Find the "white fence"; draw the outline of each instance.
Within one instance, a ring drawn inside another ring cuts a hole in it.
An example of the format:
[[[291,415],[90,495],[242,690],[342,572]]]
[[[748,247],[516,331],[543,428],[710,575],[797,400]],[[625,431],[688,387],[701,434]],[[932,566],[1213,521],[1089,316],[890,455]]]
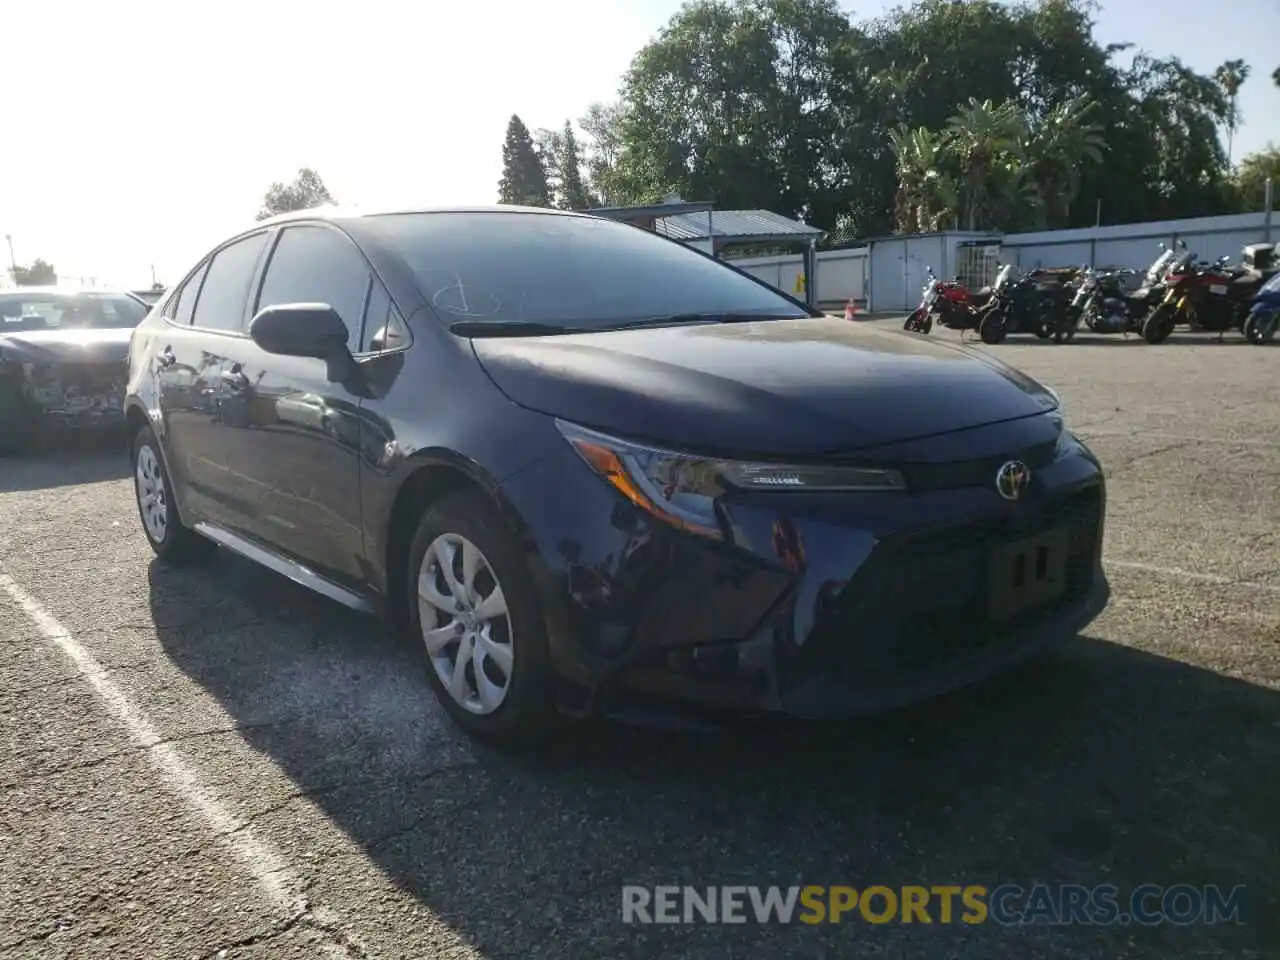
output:
[[[841,304],[850,299],[860,302],[865,300],[867,285],[867,247],[818,252],[814,278],[816,301],[821,304]],[[733,265],[783,291],[803,298],[803,257],[798,254],[752,258],[736,258],[730,261]]]
[[[1211,260],[1224,256],[1237,261],[1242,247],[1251,243],[1280,241],[1280,227],[1268,212],[995,236],[999,243],[998,259],[1024,270],[1046,267],[1089,265],[1146,268],[1155,258],[1160,241],[1171,245],[1181,238],[1200,259]],[[899,246],[910,254],[908,238],[875,239],[866,246],[818,252],[814,280],[817,302],[831,307],[851,299],[874,310],[908,309],[920,283],[907,267],[918,256],[887,256]],[[800,254],[732,260],[733,264],[789,294],[802,295],[803,260]],[[958,271],[960,258],[943,250],[928,263],[940,274],[953,275]],[[876,286],[875,303],[868,303],[872,285]],[[873,261],[879,264],[872,278]],[[926,237],[911,239],[926,243]],[[874,258],[871,251],[881,248]]]
[[[1007,235],[1001,239],[1001,260],[1015,264],[1021,269],[1081,265],[1144,268],[1154,260],[1160,241],[1170,245],[1180,238],[1200,259],[1214,260],[1223,255],[1237,261],[1243,246],[1259,242],[1274,242],[1280,235],[1267,212],[1248,214]]]

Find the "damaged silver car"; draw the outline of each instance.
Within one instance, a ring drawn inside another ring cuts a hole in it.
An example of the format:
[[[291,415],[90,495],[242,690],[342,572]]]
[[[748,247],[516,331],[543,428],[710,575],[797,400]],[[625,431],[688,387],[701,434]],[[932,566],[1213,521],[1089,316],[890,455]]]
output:
[[[133,332],[151,307],[132,293],[98,290],[69,290],[62,288],[28,287],[0,291],[0,450],[18,449],[40,432],[51,429],[103,427],[122,423],[129,342]]]

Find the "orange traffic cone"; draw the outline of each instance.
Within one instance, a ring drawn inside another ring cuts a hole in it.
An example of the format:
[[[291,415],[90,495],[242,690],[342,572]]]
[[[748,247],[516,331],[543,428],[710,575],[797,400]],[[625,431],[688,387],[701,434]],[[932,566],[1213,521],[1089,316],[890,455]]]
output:
[[[852,299],[848,299],[846,305],[844,315],[845,321],[850,321],[854,320],[856,311]]]

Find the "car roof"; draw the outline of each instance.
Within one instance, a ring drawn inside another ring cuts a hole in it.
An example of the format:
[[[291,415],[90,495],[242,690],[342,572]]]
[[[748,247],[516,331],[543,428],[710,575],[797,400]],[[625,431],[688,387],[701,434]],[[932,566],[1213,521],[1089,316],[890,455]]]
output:
[[[243,232],[262,227],[302,220],[316,220],[337,221],[406,214],[453,213],[522,213],[581,218],[590,216],[586,214],[549,208],[501,204],[483,205],[439,206],[385,206],[373,207],[328,205],[278,214],[257,222]]]

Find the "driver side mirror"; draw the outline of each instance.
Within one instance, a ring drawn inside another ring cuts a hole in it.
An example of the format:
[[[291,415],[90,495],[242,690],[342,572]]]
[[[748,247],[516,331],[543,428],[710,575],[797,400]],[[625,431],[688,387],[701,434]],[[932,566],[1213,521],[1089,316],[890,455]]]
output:
[[[290,303],[269,306],[260,311],[249,324],[249,335],[256,344],[267,353],[285,356],[316,358],[327,362],[329,382],[345,383],[357,367],[347,345],[349,333],[340,316],[330,305],[322,303]]]

